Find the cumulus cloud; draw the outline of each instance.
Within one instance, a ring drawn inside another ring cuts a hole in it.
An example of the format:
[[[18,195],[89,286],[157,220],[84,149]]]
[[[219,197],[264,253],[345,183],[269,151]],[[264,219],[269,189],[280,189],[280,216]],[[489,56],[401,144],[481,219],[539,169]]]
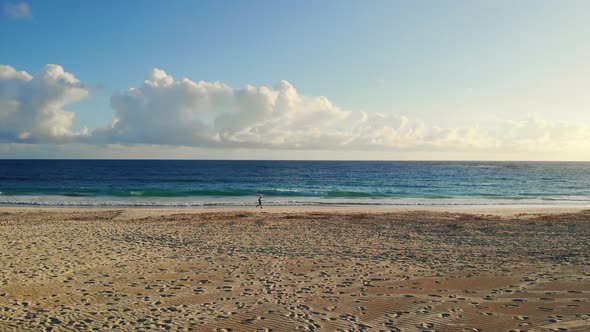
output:
[[[116,114],[110,127],[98,129],[93,134],[95,140],[107,143],[138,143],[201,146],[225,148],[318,149],[364,149],[395,148],[402,149],[446,146],[453,147],[479,147],[490,144],[489,140],[472,130],[435,128],[428,128],[424,123],[401,116],[343,110],[323,96],[314,97],[302,95],[288,81],[281,81],[272,87],[260,87],[248,86],[237,89],[218,82],[195,82],[186,78],[177,80],[162,70],[154,69],[141,86],[113,95],[111,105]]]
[[[94,131],[95,139],[108,142],[149,143],[196,146],[203,145],[215,147],[270,147],[297,148],[311,145],[314,138],[318,138],[326,132],[331,140],[334,125],[350,117],[350,113],[341,110],[324,97],[309,97],[300,95],[290,83],[282,81],[272,87],[261,87],[247,86],[238,90],[218,82],[195,82],[185,78],[177,80],[162,70],[154,69],[140,87],[116,94],[111,99],[111,105],[116,114],[110,127]]]
[[[75,76],[57,65],[48,65],[34,76],[7,66],[0,66],[0,142],[19,143],[99,144],[103,146],[168,146],[213,149],[269,150],[334,151],[449,153],[485,153],[496,156],[506,153],[524,157],[527,153],[542,154],[567,152],[570,159],[581,151],[590,151],[590,124],[549,121],[530,117],[515,121],[506,121],[495,127],[438,127],[406,116],[368,112],[358,112],[342,109],[325,97],[303,95],[288,81],[281,81],[272,87],[248,85],[239,89],[219,82],[193,81],[187,78],[176,79],[161,69],[153,69],[140,85],[112,95],[110,104],[114,114],[111,123],[92,130],[72,131],[75,113],[63,110],[64,107],[87,96],[88,91]]]
[[[32,19],[32,12],[30,6],[26,3],[23,2],[19,3],[8,3],[4,5],[4,14],[12,18],[17,19]]]
[[[75,113],[62,110],[64,106],[80,100],[88,95],[88,91],[71,73],[65,72],[61,65],[45,65],[41,71],[33,76],[23,71],[18,71],[10,66],[0,65],[0,141],[11,142],[32,142],[61,140],[87,134],[87,131],[73,132],[71,128],[75,117]]]

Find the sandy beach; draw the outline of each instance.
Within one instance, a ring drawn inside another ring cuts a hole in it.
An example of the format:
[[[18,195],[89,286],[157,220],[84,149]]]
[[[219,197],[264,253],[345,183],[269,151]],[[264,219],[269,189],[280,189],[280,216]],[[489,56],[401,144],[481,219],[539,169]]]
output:
[[[90,209],[1,207],[0,217],[0,331],[153,330],[228,331],[590,331],[590,211],[577,208],[525,209],[326,209],[318,208],[222,209]]]

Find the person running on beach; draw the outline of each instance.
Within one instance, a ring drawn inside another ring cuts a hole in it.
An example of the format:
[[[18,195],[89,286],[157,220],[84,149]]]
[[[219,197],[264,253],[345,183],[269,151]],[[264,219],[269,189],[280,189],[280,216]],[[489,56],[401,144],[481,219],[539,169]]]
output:
[[[259,196],[258,201],[258,205],[256,205],[256,207],[260,207],[262,210],[262,203],[261,196]]]

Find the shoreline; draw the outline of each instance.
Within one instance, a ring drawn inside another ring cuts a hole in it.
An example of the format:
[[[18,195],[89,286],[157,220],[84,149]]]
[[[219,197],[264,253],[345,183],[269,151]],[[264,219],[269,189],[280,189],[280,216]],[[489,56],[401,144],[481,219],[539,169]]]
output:
[[[479,207],[473,206],[381,206],[374,207],[360,206],[271,206],[260,209],[253,207],[237,207],[233,206],[223,207],[173,207],[165,206],[161,207],[125,206],[29,206],[17,205],[13,206],[3,205],[0,209],[0,213],[31,212],[39,211],[44,212],[59,212],[63,211],[76,212],[101,211],[123,211],[131,215],[172,215],[178,213],[192,213],[196,214],[209,213],[252,213],[269,214],[302,213],[355,214],[400,214],[412,212],[457,213],[463,214],[508,217],[518,215],[551,215],[577,213],[590,210],[590,206],[509,206],[483,206]]]

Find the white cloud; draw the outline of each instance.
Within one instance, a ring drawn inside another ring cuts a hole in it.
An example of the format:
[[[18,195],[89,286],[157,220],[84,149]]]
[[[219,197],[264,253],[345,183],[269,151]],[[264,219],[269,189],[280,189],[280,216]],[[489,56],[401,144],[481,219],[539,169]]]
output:
[[[324,97],[309,97],[298,94],[294,87],[286,81],[282,81],[272,88],[248,86],[240,89],[235,89],[218,82],[195,82],[185,78],[176,80],[162,70],[154,69],[141,86],[114,95],[111,99],[111,105],[115,113],[112,125],[95,131],[96,139],[106,142],[146,143],[195,146],[228,147],[266,147],[301,148],[320,143],[315,141],[325,134],[328,141],[333,140],[334,126],[347,119],[351,113],[341,110]]]
[[[115,116],[110,127],[96,130],[93,135],[96,140],[106,143],[140,143],[214,147],[223,148],[316,149],[401,149],[442,147],[457,148],[475,148],[490,145],[489,140],[470,129],[456,129],[428,128],[424,123],[403,117],[373,113],[355,113],[341,109],[325,97],[313,97],[302,95],[287,81],[281,81],[273,87],[261,87],[247,86],[239,90],[217,82],[195,82],[185,78],[177,80],[160,69],[154,69],[141,86],[114,95],[110,100]]]
[[[107,151],[133,151],[126,148],[134,145],[136,151],[158,151],[162,155],[169,155],[165,146],[176,147],[174,151],[211,151],[211,155],[227,151],[228,156],[248,150],[264,156],[260,151],[274,151],[270,155],[289,150],[289,154],[308,157],[312,153],[326,154],[326,158],[342,153],[358,159],[362,155],[417,158],[427,159],[431,156],[468,159],[492,156],[497,159],[557,159],[590,159],[590,124],[543,120],[531,116],[522,120],[498,122],[483,129],[477,126],[465,127],[439,127],[405,116],[344,110],[323,96],[308,96],[300,93],[288,81],[281,81],[274,86],[234,88],[219,82],[196,82],[186,78],[176,79],[160,69],[154,69],[139,87],[116,93],[110,98],[114,116],[110,124],[91,131],[84,130],[76,132],[71,129],[76,114],[62,108],[87,96],[89,91],[71,74],[66,72],[59,65],[47,65],[42,71],[33,76],[8,66],[0,66],[0,141],[8,143],[32,143],[61,144],[60,151],[72,143],[96,145],[95,151],[108,155]]]
[[[84,130],[80,132],[73,132],[71,129],[76,113],[64,111],[64,106],[75,102],[87,96],[88,91],[72,74],[65,72],[60,65],[46,65],[40,72],[33,76],[23,71],[17,71],[11,66],[0,65],[0,141],[17,142],[31,142],[61,140],[86,134]]]
[[[534,116],[530,116],[523,120],[513,121],[507,121],[504,127],[500,131],[498,135],[502,134],[504,145],[519,151],[560,153],[564,152],[575,153],[583,153],[590,150],[590,124],[582,123],[573,123],[565,121],[551,121],[540,119]]]
[[[4,5],[4,14],[12,18],[19,19],[32,19],[32,12],[30,6],[26,3],[23,2],[19,3],[8,3]]]

